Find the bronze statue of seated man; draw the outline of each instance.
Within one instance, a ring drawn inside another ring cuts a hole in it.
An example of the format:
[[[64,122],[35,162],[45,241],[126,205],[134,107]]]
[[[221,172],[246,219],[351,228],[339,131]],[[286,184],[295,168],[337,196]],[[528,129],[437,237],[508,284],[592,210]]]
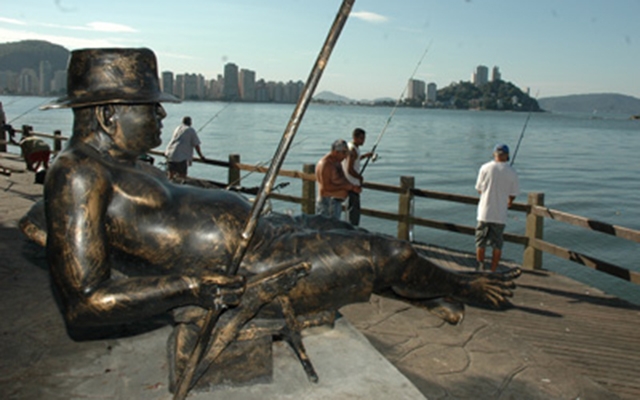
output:
[[[316,216],[291,217],[274,213],[262,217],[240,267],[238,276],[228,276],[229,265],[251,209],[250,203],[239,194],[224,190],[206,189],[171,183],[160,170],[136,161],[142,154],[161,144],[162,120],[166,115],[161,102],[178,100],[159,90],[155,56],[149,49],[87,49],[73,52],[69,63],[68,94],[47,108],[71,107],[74,114],[73,133],[65,149],[58,154],[48,171],[44,187],[44,223],[39,223],[42,209],[36,206],[20,223],[27,236],[45,246],[53,282],[61,299],[67,325],[88,327],[131,322],[176,310],[207,309],[223,306],[232,309],[253,289],[246,283],[266,274],[282,265],[298,266],[276,293],[262,298],[261,312],[288,310],[298,316],[336,310],[349,303],[367,301],[372,294],[392,290],[399,296],[412,300],[425,300],[445,297],[461,302],[475,302],[498,306],[506,302],[514,287],[513,280],[521,273],[517,269],[502,273],[455,272],[442,267],[419,254],[408,242],[354,228],[347,223]],[[462,315],[447,315],[451,322],[457,322]]]

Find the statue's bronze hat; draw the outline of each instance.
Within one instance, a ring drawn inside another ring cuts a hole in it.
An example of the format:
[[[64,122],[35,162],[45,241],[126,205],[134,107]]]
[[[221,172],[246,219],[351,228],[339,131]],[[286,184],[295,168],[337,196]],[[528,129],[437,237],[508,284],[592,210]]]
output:
[[[103,104],[139,104],[163,102],[181,102],[178,98],[160,90],[155,53],[149,49],[145,48],[100,48],[96,49],[85,49],[73,51],[69,60],[67,74],[67,95],[60,98],[42,107],[42,109],[61,108],[73,108]]]

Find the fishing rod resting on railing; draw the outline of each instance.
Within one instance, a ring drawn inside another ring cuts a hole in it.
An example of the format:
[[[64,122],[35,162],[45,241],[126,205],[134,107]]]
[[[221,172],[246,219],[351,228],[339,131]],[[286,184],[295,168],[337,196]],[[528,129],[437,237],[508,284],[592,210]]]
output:
[[[365,162],[360,171],[361,176],[363,174],[371,158],[375,157],[375,152],[380,141],[391,121],[400,103],[404,97],[405,93],[407,89],[408,84],[409,83],[405,84],[401,93],[384,125],[373,146],[371,151],[372,157],[368,157]],[[409,79],[409,81],[413,79],[423,61],[431,46],[433,41],[430,41],[415,68],[412,74]]]

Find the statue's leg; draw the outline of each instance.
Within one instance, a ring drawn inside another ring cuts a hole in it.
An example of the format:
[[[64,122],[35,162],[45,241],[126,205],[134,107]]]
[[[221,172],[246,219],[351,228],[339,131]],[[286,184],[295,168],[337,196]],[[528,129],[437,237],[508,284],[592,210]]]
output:
[[[421,300],[449,297],[462,302],[475,302],[492,306],[498,306],[508,302],[507,298],[512,296],[512,290],[515,286],[513,280],[519,276],[521,272],[518,268],[501,273],[475,272],[454,271],[439,265],[418,253],[408,242],[386,238],[374,237],[371,246],[377,271],[376,290],[382,290],[390,288],[397,294],[408,299]]]

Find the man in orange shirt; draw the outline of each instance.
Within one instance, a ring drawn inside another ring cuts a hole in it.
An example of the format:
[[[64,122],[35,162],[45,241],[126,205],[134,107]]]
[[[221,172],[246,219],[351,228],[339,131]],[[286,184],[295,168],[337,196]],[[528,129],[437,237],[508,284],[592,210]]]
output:
[[[318,185],[318,194],[316,206],[316,213],[323,216],[339,220],[342,212],[342,204],[348,195],[349,191],[357,193],[361,193],[361,187],[351,184],[345,176],[342,167],[342,161],[348,156],[348,146],[345,140],[339,139],[332,144],[331,151],[328,153],[317,163],[315,172]]]

